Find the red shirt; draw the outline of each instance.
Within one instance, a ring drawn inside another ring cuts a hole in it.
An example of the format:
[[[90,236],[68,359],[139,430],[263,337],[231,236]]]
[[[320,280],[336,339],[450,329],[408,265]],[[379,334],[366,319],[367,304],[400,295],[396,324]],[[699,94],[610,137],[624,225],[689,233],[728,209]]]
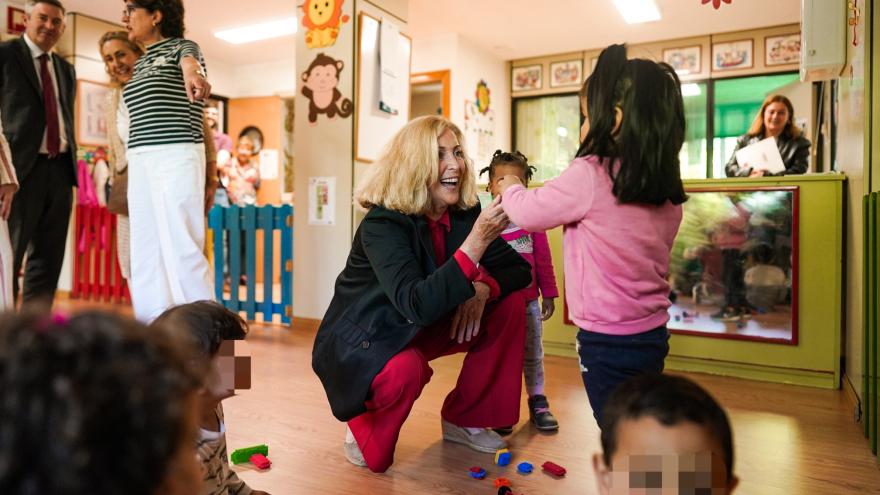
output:
[[[500,296],[500,287],[497,283],[486,270],[476,264],[469,256],[459,249],[454,252],[453,257],[468,280],[472,282],[481,282],[486,284],[490,290],[490,300],[495,299]],[[451,225],[448,211],[447,209],[439,219],[435,221],[426,216],[425,218],[429,228],[436,261],[438,265],[444,264],[447,260],[447,256],[445,244],[447,234],[451,229]]]

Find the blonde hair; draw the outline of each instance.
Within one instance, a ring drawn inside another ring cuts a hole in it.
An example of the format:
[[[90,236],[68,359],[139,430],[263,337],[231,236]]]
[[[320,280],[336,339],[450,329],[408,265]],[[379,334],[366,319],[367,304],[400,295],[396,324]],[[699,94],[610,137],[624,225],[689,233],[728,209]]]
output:
[[[767,107],[773,103],[781,103],[785,105],[789,113],[789,117],[782,134],[795,138],[799,137],[802,133],[801,129],[794,124],[794,112],[793,105],[789,99],[783,95],[775,94],[777,95],[769,95],[764,101],[759,111],[753,121],[747,133],[750,136],[758,136],[762,138],[765,136],[764,114]]]
[[[453,208],[464,210],[474,206],[478,203],[476,182],[472,161],[465,152],[462,132],[454,123],[440,116],[430,115],[414,119],[395,134],[379,158],[368,170],[355,192],[355,200],[361,207],[368,209],[377,206],[409,215],[423,215],[431,211],[432,203],[429,187],[439,181],[439,153],[438,138],[448,130],[452,132],[461,146],[464,164],[459,178],[460,196],[458,203]]]
[[[139,58],[146,52],[140,44],[130,40],[126,31],[108,31],[101,37],[98,43],[99,52],[103,61],[104,53],[103,48],[107,42],[115,40],[121,42]],[[108,65],[105,60],[105,70],[107,73],[111,80],[111,84],[115,86],[121,86],[121,84],[112,74]]]

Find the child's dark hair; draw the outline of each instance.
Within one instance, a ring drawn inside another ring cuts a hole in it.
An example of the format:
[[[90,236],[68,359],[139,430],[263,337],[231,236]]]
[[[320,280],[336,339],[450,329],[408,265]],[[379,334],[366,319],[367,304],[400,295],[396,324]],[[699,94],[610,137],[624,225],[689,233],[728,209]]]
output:
[[[216,302],[207,300],[175,306],[167,310],[155,320],[154,324],[163,325],[174,331],[182,331],[191,337],[196,351],[204,358],[211,359],[218,353],[223,340],[244,340],[248,332],[248,325],[238,314],[233,312]]]
[[[650,417],[667,426],[671,426],[686,422],[695,423],[705,428],[713,438],[717,440],[723,452],[728,482],[733,476],[734,457],[731,427],[726,413],[716,401],[701,387],[689,379],[679,376],[660,374],[647,374],[632,378],[620,385],[610,396],[602,412],[601,425],[601,442],[605,464],[610,467],[612,459],[617,447],[618,424],[625,420],[634,420],[644,417]]]
[[[685,116],[679,78],[668,64],[639,59],[627,60],[625,45],[610,45],[600,54],[596,67],[582,87],[580,94],[582,101],[586,101],[590,129],[577,153],[578,157],[590,155],[620,160],[620,170],[613,170],[614,160],[607,160],[606,166],[613,183],[613,193],[620,203],[643,203],[661,205],[668,201],[679,205],[687,199],[680,176],[680,161],[678,156],[685,138]],[[624,113],[619,130],[615,133],[617,107]]]
[[[76,494],[114,494],[153,495],[166,477],[179,450],[192,444],[185,440],[187,424],[196,392],[202,381],[204,369],[192,365],[185,342],[159,329],[149,329],[129,318],[90,311],[67,319],[33,315],[5,315],[0,320],[0,419],[0,493],[29,495]]]
[[[480,176],[488,172],[488,177],[490,182],[494,179],[496,166],[503,164],[515,165],[521,167],[524,171],[526,182],[530,181],[534,173],[537,169],[533,166],[529,165],[526,157],[520,151],[506,152],[499,149],[496,150],[488,167],[483,168],[480,172]]]

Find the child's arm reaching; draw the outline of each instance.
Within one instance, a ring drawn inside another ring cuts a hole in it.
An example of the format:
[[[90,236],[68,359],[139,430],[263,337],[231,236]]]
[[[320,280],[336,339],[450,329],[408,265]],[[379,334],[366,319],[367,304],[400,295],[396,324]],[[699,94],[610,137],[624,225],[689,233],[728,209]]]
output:
[[[529,231],[545,231],[558,226],[576,222],[584,218],[592,203],[592,178],[587,168],[591,165],[577,158],[558,178],[547,182],[542,188],[528,190],[517,180],[504,179],[501,185],[502,207],[512,222]]]

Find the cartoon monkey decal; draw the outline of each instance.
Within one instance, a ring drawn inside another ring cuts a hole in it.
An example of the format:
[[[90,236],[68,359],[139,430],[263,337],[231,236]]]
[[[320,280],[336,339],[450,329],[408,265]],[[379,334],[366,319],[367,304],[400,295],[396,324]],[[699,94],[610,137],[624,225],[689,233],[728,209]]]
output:
[[[309,112],[308,119],[310,124],[315,124],[319,114],[326,114],[329,119],[334,119],[337,115],[343,118],[349,117],[352,113],[353,109],[352,101],[347,98],[343,98],[341,93],[336,87],[339,82],[339,76],[344,66],[343,61],[334,59],[320,52],[301,77],[304,84],[301,92],[309,101]]]
[[[302,23],[306,30],[305,39],[307,48],[319,48],[331,46],[336,42],[341,25],[349,20],[349,15],[342,15],[342,5],[345,0],[306,0],[302,6],[303,14]]]

